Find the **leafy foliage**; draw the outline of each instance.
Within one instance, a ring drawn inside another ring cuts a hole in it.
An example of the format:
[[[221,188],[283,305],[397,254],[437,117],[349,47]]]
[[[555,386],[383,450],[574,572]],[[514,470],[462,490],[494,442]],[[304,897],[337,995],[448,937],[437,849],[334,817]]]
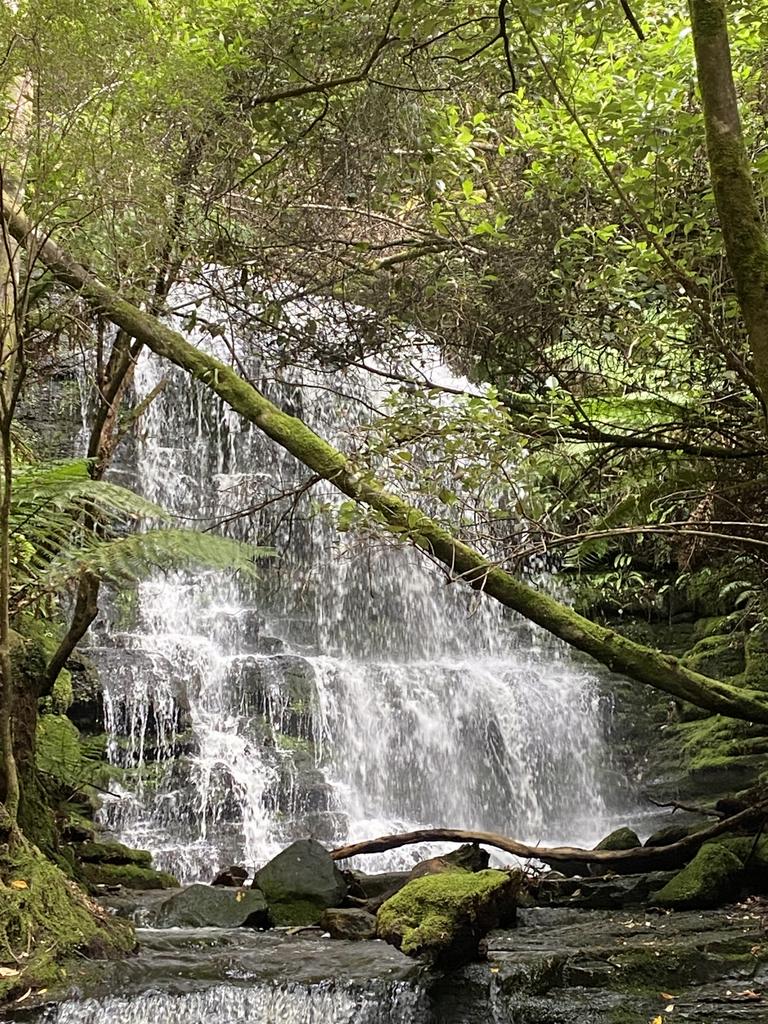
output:
[[[15,471],[11,525],[14,575],[12,600],[15,609],[39,602],[43,596],[58,592],[85,573],[112,584],[127,584],[155,570],[175,570],[193,567],[254,573],[256,560],[269,556],[272,552],[213,534],[162,526],[137,531],[137,525],[148,522],[168,523],[171,517],[159,506],[114,483],[91,480],[86,460],[75,460],[49,465],[24,465]]]

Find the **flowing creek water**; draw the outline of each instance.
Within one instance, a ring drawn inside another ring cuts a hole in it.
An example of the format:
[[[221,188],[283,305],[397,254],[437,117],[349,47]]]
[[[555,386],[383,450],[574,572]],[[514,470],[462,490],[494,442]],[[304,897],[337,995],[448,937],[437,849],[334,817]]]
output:
[[[485,829],[532,841],[594,841],[603,829],[604,712],[593,672],[558,645],[492,603],[446,581],[419,553],[352,532],[339,535],[326,514],[310,515],[311,507],[338,501],[324,484],[299,501],[290,495],[310,474],[195,383],[151,357],[141,357],[136,374],[137,399],[158,392],[142,418],[139,436],[117,472],[188,525],[205,528],[244,507],[263,506],[226,526],[231,536],[257,542],[270,535],[282,558],[265,562],[256,582],[210,571],[158,573],[138,587],[133,601],[117,603],[96,632],[91,651],[103,683],[110,758],[125,771],[102,808],[103,822],[121,841],[152,851],[155,866],[174,872],[183,882],[211,879],[220,867],[235,863],[258,866],[295,838],[311,835],[327,845],[430,825]],[[185,945],[147,932],[144,955],[179,979],[187,956],[195,961],[197,984],[165,984],[143,993],[134,977],[118,994],[62,1004],[49,1019],[95,1024],[114,1019],[133,1022],[408,1022],[430,1021],[412,964],[377,943],[347,955],[342,968],[328,949],[306,966],[307,947],[287,948],[264,936],[224,940],[200,954],[200,936]],[[347,450],[385,392],[379,379],[359,371],[270,383],[263,364],[248,363],[247,374],[332,442]],[[410,848],[367,859],[366,870],[410,866],[428,851]],[[214,983],[199,964],[224,959]]]

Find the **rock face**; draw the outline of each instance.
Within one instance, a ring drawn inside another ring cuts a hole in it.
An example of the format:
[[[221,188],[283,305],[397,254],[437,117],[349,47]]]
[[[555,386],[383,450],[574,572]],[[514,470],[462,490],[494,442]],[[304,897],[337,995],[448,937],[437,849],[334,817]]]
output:
[[[353,908],[330,908],[324,912],[319,922],[319,926],[329,933],[332,939],[343,939],[359,941],[372,939],[376,937],[376,917],[364,910]]]
[[[254,927],[265,927],[269,925],[267,903],[261,892],[253,889],[234,889],[195,884],[173,895],[154,910],[151,922],[157,927],[165,928],[176,927],[216,927],[229,928],[245,926]]]
[[[659,906],[673,908],[704,908],[713,907],[727,900],[734,894],[743,871],[743,861],[727,847],[718,843],[706,843],[686,867],[677,874],[655,895],[654,902]]]
[[[258,887],[267,899],[272,922],[277,925],[298,926],[315,924],[319,921],[325,909],[340,904],[346,893],[346,884],[343,876],[325,848],[313,839],[296,841],[256,873],[253,886]]]
[[[522,880],[522,873],[491,870],[471,873],[460,869],[414,879],[382,905],[377,916],[377,935],[410,956],[419,957],[430,963],[449,968],[468,962],[476,957],[480,940],[488,931],[513,921]]]

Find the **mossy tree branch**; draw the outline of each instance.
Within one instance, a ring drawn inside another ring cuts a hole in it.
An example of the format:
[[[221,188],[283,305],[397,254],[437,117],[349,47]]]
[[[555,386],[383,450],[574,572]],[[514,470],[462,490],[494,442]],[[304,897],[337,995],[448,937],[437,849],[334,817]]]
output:
[[[725,0],[689,0],[698,79],[704,113],[707,151],[715,200],[723,233],[725,250],[745,324],[752,358],[754,375],[764,406],[768,406],[768,239],[752,184],[750,163],[744,142],[731,60]]]
[[[675,658],[632,641],[580,615],[547,594],[533,588],[503,570],[403,499],[387,491],[381,483],[360,473],[347,457],[311,430],[303,421],[282,411],[233,370],[210,355],[198,349],[151,314],[145,313],[103,284],[34,227],[24,214],[5,204],[4,211],[9,232],[60,281],[81,294],[93,307],[132,337],[205,384],[227,403],[319,476],[328,480],[347,496],[373,510],[386,528],[422,549],[445,565],[453,578],[483,592],[613,670],[713,712],[768,724],[768,696],[692,672]]]

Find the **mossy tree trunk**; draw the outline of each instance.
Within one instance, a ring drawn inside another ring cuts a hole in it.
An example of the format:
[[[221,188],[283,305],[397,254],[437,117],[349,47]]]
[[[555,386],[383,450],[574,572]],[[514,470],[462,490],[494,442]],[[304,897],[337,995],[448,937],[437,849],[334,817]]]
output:
[[[61,281],[77,291],[103,315],[160,356],[181,367],[216,393],[230,406],[320,476],[328,480],[349,497],[375,511],[384,528],[419,547],[444,564],[450,577],[490,596],[615,671],[711,711],[768,724],[768,696],[701,675],[685,667],[676,658],[634,642],[583,617],[545,593],[531,587],[494,564],[409,503],[361,472],[339,451],[312,431],[303,421],[283,412],[229,367],[188,343],[181,335],[117,295],[35,229],[22,213],[5,207],[5,216],[12,236],[35,251],[37,258]]]
[[[707,150],[714,195],[722,229],[726,253],[747,333],[755,377],[764,405],[768,407],[768,240],[751,180],[752,170],[744,142],[731,61],[725,0],[689,0],[698,78],[705,120]]]

